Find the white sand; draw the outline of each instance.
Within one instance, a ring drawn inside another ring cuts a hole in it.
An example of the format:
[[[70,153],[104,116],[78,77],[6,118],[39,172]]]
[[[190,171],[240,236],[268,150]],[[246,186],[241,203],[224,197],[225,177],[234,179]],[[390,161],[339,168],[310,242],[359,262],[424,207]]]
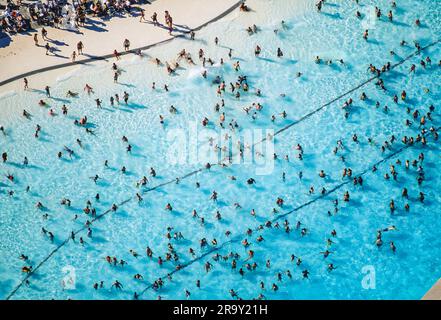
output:
[[[54,40],[53,46],[57,47],[56,55],[45,55],[44,42],[41,38],[40,30],[37,30],[40,47],[34,45],[33,36],[35,32],[25,35],[17,35],[12,37],[12,41],[8,46],[0,48],[0,81],[37,69],[71,61],[71,55],[79,41],[83,42],[85,48],[82,52],[87,56],[81,56],[77,61],[88,58],[87,55],[96,56],[111,54],[114,50],[123,51],[123,42],[126,37],[131,41],[131,48],[141,47],[167,39],[171,37],[165,28],[156,27],[148,22],[139,22],[139,16],[133,17],[128,16],[124,18],[114,17],[104,22],[99,18],[87,16],[93,20],[95,28],[80,28],[82,34],[54,28],[47,28],[49,38]],[[164,11],[168,10],[173,18],[173,23],[178,26],[186,27],[190,29],[195,28],[213,19],[233,6],[238,0],[209,1],[205,0],[157,0],[151,4],[142,6],[145,10],[145,17],[149,21],[153,12],[157,12],[159,21],[164,24]],[[30,87],[41,86],[54,82],[57,77],[79,67],[73,66],[43,73],[28,77]],[[0,93],[22,89],[23,80],[18,80],[0,87]],[[179,34],[175,31],[172,36]]]

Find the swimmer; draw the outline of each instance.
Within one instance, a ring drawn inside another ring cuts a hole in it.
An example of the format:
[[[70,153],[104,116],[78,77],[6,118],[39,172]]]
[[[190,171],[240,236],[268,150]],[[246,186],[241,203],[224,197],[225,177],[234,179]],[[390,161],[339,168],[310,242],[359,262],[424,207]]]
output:
[[[254,52],[256,57],[260,55],[261,49],[259,45],[257,45]]]
[[[283,53],[281,49],[279,47],[277,50],[277,57],[279,58],[283,57]]]
[[[87,82],[84,88],[84,92],[85,90],[89,96],[90,94],[95,92],[93,90],[93,89],[89,84],[88,86]]]
[[[68,90],[66,94],[66,97],[77,97],[78,95],[78,93],[77,92],[73,92],[70,90]]]

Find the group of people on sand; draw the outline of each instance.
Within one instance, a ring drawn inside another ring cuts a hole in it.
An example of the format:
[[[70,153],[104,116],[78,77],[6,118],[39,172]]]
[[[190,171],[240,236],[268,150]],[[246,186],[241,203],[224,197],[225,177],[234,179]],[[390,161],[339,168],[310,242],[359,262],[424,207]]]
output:
[[[288,237],[293,235],[301,239],[310,235],[310,228],[298,219],[294,226],[287,218],[279,222],[278,215],[288,209],[288,200],[282,195],[276,195],[272,201],[272,213],[276,218],[264,217],[261,208],[251,208],[248,213],[259,221],[256,227],[247,224],[242,235],[234,235],[228,228],[224,233],[225,237],[241,247],[224,254],[217,252],[222,240],[208,237],[206,216],[195,209],[187,214],[205,231],[198,239],[184,238],[183,233],[170,225],[164,231],[167,243],[166,248],[151,248],[146,244],[145,254],[138,253],[135,249],[127,248],[128,259],[106,253],[104,261],[116,272],[131,263],[129,259],[147,259],[158,264],[159,268],[166,267],[179,271],[184,268],[188,259],[201,259],[198,250],[202,253],[214,250],[211,258],[203,263],[203,272],[210,272],[217,267],[228,268],[241,279],[252,273],[272,274],[257,283],[254,299],[266,299],[264,292],[277,292],[283,283],[295,278],[306,280],[320,272],[309,263],[310,257],[302,257],[297,253],[287,252],[283,269],[273,265],[274,259],[269,252],[260,249],[265,243],[264,232],[272,230]],[[367,70],[377,77],[376,86],[381,94],[391,96],[398,110],[409,118],[404,125],[413,131],[413,135],[391,136],[379,143],[367,135],[352,133],[348,141],[338,140],[332,152],[342,163],[341,186],[352,185],[351,193],[346,190],[332,200],[332,208],[327,211],[327,216],[331,217],[352,206],[354,196],[359,192],[366,192],[363,187],[380,168],[382,161],[374,165],[370,170],[356,175],[344,155],[350,152],[349,144],[378,151],[382,153],[398,150],[399,146],[426,148],[429,139],[438,141],[438,130],[433,124],[433,116],[436,111],[435,106],[413,108],[408,105],[409,95],[404,89],[394,94],[386,85],[386,74],[392,68],[389,62],[379,68],[370,63]],[[264,95],[263,88],[254,88],[249,76],[241,72],[241,63],[245,64],[246,60],[233,59],[231,48],[227,53],[234,71],[234,80],[228,83],[222,76],[210,74],[206,68],[200,76],[210,82],[213,94],[221,100],[214,107],[214,117],[218,117],[218,122],[203,115],[200,125],[229,129],[231,133],[246,127],[238,123],[235,109],[225,107],[230,101],[240,101],[242,96],[256,97],[256,101],[243,108],[251,123],[260,117],[272,124],[278,118],[284,121],[288,116],[286,111],[266,116],[264,112],[268,107],[259,98]],[[425,205],[426,195],[421,189],[429,173],[424,163],[425,155],[423,150],[416,159],[405,159],[404,164],[397,158],[382,178],[394,188],[400,188],[401,198],[394,197],[382,205],[393,215],[400,211],[407,214],[412,206]],[[178,53],[176,61],[163,63],[157,58],[152,59],[153,63],[166,68],[171,75],[183,61],[189,65],[224,64],[224,59],[213,59],[201,48],[198,53],[199,62],[184,48]],[[323,267],[329,274],[339,268],[332,256],[338,256],[339,237],[334,227],[329,227],[325,237],[324,249],[313,253],[323,258]],[[220,162],[221,167],[227,167],[231,164],[232,154],[236,152],[242,157],[246,151],[255,152],[257,156],[264,156],[239,141],[236,146],[222,148],[213,142],[210,138],[208,142],[214,151],[225,155]],[[305,191],[311,197],[323,197],[331,194],[325,187],[331,176],[340,176],[338,168],[330,173],[321,168],[317,173],[319,186],[310,184]],[[93,239],[93,222],[101,216],[91,200],[87,200],[82,206],[88,238]],[[153,179],[158,178],[156,170],[150,167],[150,175],[144,175],[134,183],[137,189],[134,199],[142,203],[144,192]],[[222,191],[218,188],[205,197],[216,209],[212,220],[218,222],[224,220],[219,203],[224,202]],[[396,226],[378,228],[372,246],[382,248],[388,231],[398,231]],[[359,98],[349,97],[343,104],[346,120],[354,102],[365,103],[371,99],[362,91]],[[304,145],[297,143],[292,147],[301,166],[306,166],[308,162]],[[170,270],[165,277],[159,277],[150,285],[157,294],[172,278]],[[86,115],[74,121],[75,125],[86,128],[87,133],[95,134],[88,126],[89,120]],[[113,291],[128,290],[120,280],[114,280],[107,288]],[[419,68],[429,68],[431,59],[428,55],[419,66],[411,65],[411,75]],[[290,162],[289,151],[284,149],[285,154],[273,154],[274,161]],[[21,272],[33,273],[27,254],[21,254],[20,259],[26,262]],[[63,158],[65,152],[71,158],[77,154],[71,147],[65,146],[63,150],[58,152],[58,158]],[[132,151],[132,145],[126,135],[122,135],[123,148],[129,155]],[[177,204],[167,202],[164,207],[166,214],[174,215]],[[92,287],[97,291],[106,288],[105,281],[94,279]],[[259,183],[256,178],[250,177],[242,182],[249,189]],[[397,176],[405,175],[416,176],[414,183],[403,183]],[[115,84],[122,71],[114,61],[112,68]],[[82,91],[89,96],[95,95],[94,87],[86,83]],[[53,243],[56,236],[43,226],[41,232]],[[120,96],[114,93],[108,101],[112,107],[120,103]],[[244,210],[237,199],[230,199],[238,214]],[[398,252],[396,241],[389,240],[389,248],[393,255]],[[281,48],[274,48],[273,55],[283,60],[284,53]],[[47,218],[45,207],[40,199],[35,206]],[[228,291],[233,299],[243,299],[233,287]],[[103,176],[96,174],[90,177],[93,184],[98,185]],[[144,281],[143,274],[135,270],[133,281]],[[171,31],[173,23],[171,16],[166,11],[165,20]],[[68,89],[66,98],[76,98],[81,94]],[[72,206],[71,199],[63,198],[59,205],[68,207]],[[182,248],[186,242],[181,240],[191,240],[192,245],[182,254]],[[169,109],[170,115],[179,116],[178,109],[172,105]],[[130,94],[125,90],[121,99],[128,105]],[[229,175],[227,182],[234,184],[239,183],[237,177]],[[68,240],[76,242],[78,232],[72,231]],[[2,152],[2,160],[6,165],[9,160],[8,152]],[[117,212],[120,205],[114,203],[107,212]],[[100,110],[105,102],[96,97],[96,107]],[[195,286],[198,290],[204,285],[199,278],[194,281]],[[52,98],[50,87],[46,86],[45,91],[47,100]],[[261,48],[258,44],[253,51],[257,58],[261,53]],[[123,44],[125,50],[130,51],[130,42],[126,39]],[[304,170],[296,172],[299,180],[304,179]],[[76,142],[79,148],[83,148],[83,140],[77,137]],[[256,33],[258,28],[254,25],[245,31]],[[319,12],[326,1],[322,0],[316,5]],[[78,242],[87,248],[87,242],[80,236]],[[37,123],[35,134],[37,138],[42,129]],[[185,298],[191,297],[190,289],[184,289]],[[243,2],[240,7],[240,11],[250,11]],[[28,78],[24,78],[24,90],[29,88]],[[164,115],[159,115],[159,120],[162,125],[166,122]],[[31,120],[31,114],[24,110],[22,115]],[[98,203],[102,196],[96,192],[94,199]],[[203,186],[198,180],[195,184],[196,191]],[[64,104],[62,110],[65,116],[69,110]],[[287,180],[285,171],[281,174],[283,183]],[[141,293],[133,292],[133,298],[138,299]],[[39,105],[44,107],[49,105],[41,99]],[[207,163],[204,168],[209,171],[213,164]],[[105,160],[103,168],[109,168],[109,161]],[[124,174],[128,170],[124,165],[120,171]],[[317,56],[314,62],[321,63],[321,58]],[[11,182],[15,179],[11,173],[8,178]],[[379,101],[375,101],[376,108],[382,105]],[[156,90],[156,83],[152,82],[152,90]],[[179,184],[182,179],[176,178],[175,182]],[[152,19],[157,24],[156,13]],[[119,61],[119,55],[115,53],[115,59]],[[75,213],[74,220],[81,218]],[[217,36],[214,44],[220,43]],[[168,92],[168,84],[163,87]],[[5,130],[2,126],[0,130],[5,134]],[[24,164],[30,163],[26,157]],[[225,138],[232,139],[228,133]],[[199,247],[195,249],[196,240]],[[240,282],[234,281],[240,287]]]
[[[34,33],[33,38],[35,46],[40,46],[44,47],[46,56],[52,54],[56,55],[55,51],[57,51],[56,47],[51,44],[52,40],[49,36],[47,29],[43,26],[40,30],[40,37],[39,37],[38,33]],[[77,50],[71,53],[70,58],[72,62],[76,62],[78,57],[84,54],[83,53],[84,45],[82,41],[78,41],[76,45]],[[170,35],[173,30],[173,19],[168,10],[165,10],[164,15],[164,24],[167,28]],[[98,12],[107,12],[109,9],[109,2],[104,3],[104,9],[101,9],[102,7],[101,3],[98,0],[94,5],[95,15],[102,16]],[[154,12],[151,17],[151,22],[156,26],[161,26],[161,24],[158,20],[158,16],[156,12]],[[130,49],[130,41],[126,38],[123,42],[123,47],[125,52],[128,52]],[[145,10],[139,7],[140,17],[140,22],[147,21],[145,17]],[[119,1],[119,0],[114,2],[115,4],[122,3],[129,3],[125,8],[131,8],[130,1]],[[113,55],[119,59],[120,54],[115,48]],[[194,38],[195,32],[192,30],[190,35],[193,40]],[[136,54],[141,55],[141,51],[139,49],[135,51]],[[44,45],[40,45],[40,38],[42,41],[46,41]],[[80,6],[78,10],[83,13],[81,5]],[[110,3],[110,7],[113,5]],[[83,19],[85,20],[85,16]]]

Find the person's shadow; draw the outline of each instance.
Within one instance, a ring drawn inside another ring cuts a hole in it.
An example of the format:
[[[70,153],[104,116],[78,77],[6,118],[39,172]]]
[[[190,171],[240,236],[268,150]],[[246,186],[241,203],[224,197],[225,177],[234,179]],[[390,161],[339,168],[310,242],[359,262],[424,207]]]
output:
[[[3,48],[9,46],[12,41],[11,37],[6,33],[2,31],[0,31],[0,48]]]

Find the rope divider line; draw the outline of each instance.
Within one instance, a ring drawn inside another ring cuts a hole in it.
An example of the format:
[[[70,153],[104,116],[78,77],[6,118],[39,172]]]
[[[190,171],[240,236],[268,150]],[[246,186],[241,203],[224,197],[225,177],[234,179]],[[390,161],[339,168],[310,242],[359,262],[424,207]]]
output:
[[[375,75],[360,84],[330,101],[324,104],[320,107],[301,117],[301,118],[282,128],[275,133],[275,135],[280,133],[286,130],[292,126],[298,123],[320,111],[324,108],[339,100],[345,96],[359,89],[365,85],[380,77],[380,75]],[[433,42],[426,46],[421,48],[421,50],[418,50],[409,55],[405,58],[395,64],[391,66],[390,70],[386,71],[385,73],[390,71],[407,61],[418,54],[422,51],[439,43],[441,40],[436,40],[438,41]]]

